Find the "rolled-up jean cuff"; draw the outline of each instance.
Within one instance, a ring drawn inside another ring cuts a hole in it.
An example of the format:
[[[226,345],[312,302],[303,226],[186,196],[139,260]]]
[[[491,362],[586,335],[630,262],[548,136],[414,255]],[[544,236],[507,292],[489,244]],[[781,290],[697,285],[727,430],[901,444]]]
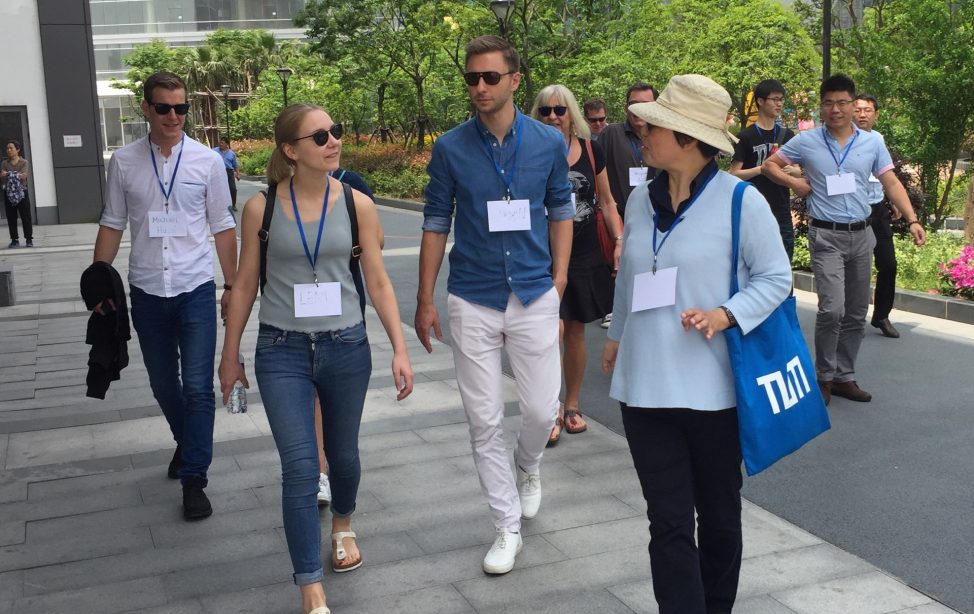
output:
[[[323,581],[323,568],[319,567],[316,571],[308,573],[297,573],[293,574],[294,581],[296,585],[301,586],[317,583]]]
[[[346,513],[340,512],[336,510],[332,506],[331,512],[333,518],[347,518],[351,516],[355,511],[356,508],[353,504],[352,510]]]

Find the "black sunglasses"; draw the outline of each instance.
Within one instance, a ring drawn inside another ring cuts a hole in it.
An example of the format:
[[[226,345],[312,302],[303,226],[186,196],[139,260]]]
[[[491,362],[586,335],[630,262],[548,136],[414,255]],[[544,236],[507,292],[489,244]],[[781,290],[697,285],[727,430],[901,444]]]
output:
[[[468,86],[477,86],[481,78],[489,85],[496,85],[499,83],[502,76],[510,75],[514,73],[514,71],[509,71],[505,73],[501,73],[494,71],[488,71],[484,72],[468,72],[464,73],[464,80]]]
[[[174,109],[177,115],[186,115],[190,108],[190,103],[182,103],[173,105],[165,103],[155,103],[149,102],[148,104],[152,107],[158,115],[168,115]]]
[[[538,108],[538,110],[540,117],[546,117],[550,115],[553,110],[555,115],[559,117],[564,116],[567,111],[567,106],[542,106]]]
[[[329,135],[337,140],[341,139],[344,131],[342,124],[337,124],[337,123],[327,130],[321,129],[309,135],[295,139],[295,142],[305,139],[311,138],[318,147],[324,146],[329,140]]]
[[[592,124],[605,122],[607,118],[606,116],[602,116],[600,117],[587,117],[586,120],[590,123],[594,123]]]

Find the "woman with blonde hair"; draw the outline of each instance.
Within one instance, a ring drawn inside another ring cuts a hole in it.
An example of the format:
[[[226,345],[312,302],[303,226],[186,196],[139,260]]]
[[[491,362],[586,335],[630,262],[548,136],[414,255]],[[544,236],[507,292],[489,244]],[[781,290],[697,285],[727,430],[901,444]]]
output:
[[[554,445],[559,441],[563,427],[569,433],[580,433],[588,429],[579,409],[579,399],[587,358],[585,342],[585,324],[602,319],[613,307],[613,274],[620,254],[622,235],[622,223],[609,187],[605,158],[601,147],[590,139],[591,133],[574,95],[566,86],[555,84],[546,86],[539,93],[530,112],[533,117],[559,130],[565,141],[565,151],[570,169],[568,175],[576,208],[572,249],[569,263],[568,278],[560,309],[563,331],[563,350],[562,363],[566,390],[557,421],[551,432],[548,445]],[[614,258],[611,266],[603,259],[598,234],[598,210],[610,236],[615,238]]]
[[[321,107],[298,103],[284,109],[274,122],[276,147],[268,166],[269,191],[249,198],[243,212],[240,261],[228,312],[219,375],[225,403],[236,380],[248,384],[238,357],[240,340],[261,283],[260,240],[266,240],[266,277],[259,314],[260,324],[255,353],[255,370],[265,410],[281,459],[283,480],[282,501],[285,534],[305,614],[329,614],[322,582],[320,523],[317,502],[319,471],[314,419],[315,394],[320,398],[326,450],[332,486],[332,567],[335,572],[353,571],[363,563],[351,524],[361,472],[358,449],[359,426],[371,372],[371,355],[358,293],[350,268],[353,234],[348,204],[357,218],[362,268],[369,295],[393,347],[392,373],[400,401],[412,392],[413,378],[392,286],[384,267],[379,244],[379,218],[371,200],[356,190],[349,204],[342,184],[328,174],[339,166],[342,130]],[[266,206],[274,207],[275,220],[266,234],[260,232]]]

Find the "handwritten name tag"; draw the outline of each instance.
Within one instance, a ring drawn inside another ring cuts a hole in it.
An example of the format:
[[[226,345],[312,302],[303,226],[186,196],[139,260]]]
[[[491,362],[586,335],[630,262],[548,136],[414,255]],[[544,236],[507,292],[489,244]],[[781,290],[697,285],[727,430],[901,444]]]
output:
[[[634,283],[631,310],[633,312],[674,305],[678,267],[671,267],[658,270],[655,274],[651,272],[639,274],[634,277]]]
[[[487,201],[489,230],[491,232],[531,230],[530,203],[525,199],[518,200],[511,200]]]
[[[169,213],[161,212],[149,212],[149,236],[154,238],[165,237],[182,237],[187,235],[187,225],[182,211],[174,211]]]
[[[629,167],[629,186],[636,186],[644,182],[648,179],[648,167]]]
[[[325,282],[317,284],[294,284],[294,302],[295,318],[309,317],[337,316],[342,314],[341,291],[340,282]]]

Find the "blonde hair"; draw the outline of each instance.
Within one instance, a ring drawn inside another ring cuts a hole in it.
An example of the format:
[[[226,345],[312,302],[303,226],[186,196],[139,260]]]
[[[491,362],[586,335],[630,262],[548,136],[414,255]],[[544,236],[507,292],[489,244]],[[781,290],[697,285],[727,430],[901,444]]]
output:
[[[275,120],[274,125],[275,148],[269,160],[266,173],[268,185],[276,184],[292,176],[294,163],[283,151],[283,144],[292,143],[299,137],[299,132],[302,121],[307,114],[314,111],[325,111],[322,107],[304,103],[295,103],[282,110]]]
[[[570,131],[578,137],[585,139],[591,139],[591,131],[572,92],[566,86],[559,84],[552,84],[543,88],[538,94],[530,112],[531,116],[540,120],[538,109],[542,106],[547,106],[548,101],[553,98],[568,109],[567,113],[571,121]]]

